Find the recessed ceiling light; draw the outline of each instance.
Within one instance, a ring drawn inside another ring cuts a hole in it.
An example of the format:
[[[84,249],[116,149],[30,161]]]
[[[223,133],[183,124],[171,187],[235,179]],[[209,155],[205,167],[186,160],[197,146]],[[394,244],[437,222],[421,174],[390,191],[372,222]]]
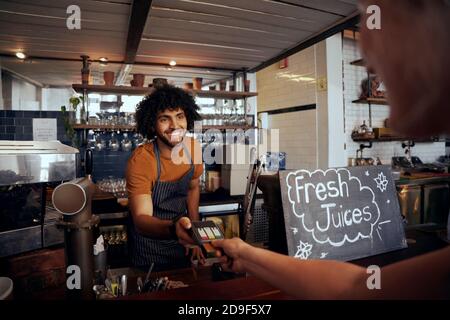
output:
[[[170,66],[175,66],[177,64],[175,60],[171,60],[169,63]]]
[[[25,59],[26,57],[26,55],[22,52],[16,52],[16,57],[20,59]]]
[[[99,61],[100,66],[107,66],[108,62],[108,58],[104,57],[100,57],[99,59],[100,63]]]

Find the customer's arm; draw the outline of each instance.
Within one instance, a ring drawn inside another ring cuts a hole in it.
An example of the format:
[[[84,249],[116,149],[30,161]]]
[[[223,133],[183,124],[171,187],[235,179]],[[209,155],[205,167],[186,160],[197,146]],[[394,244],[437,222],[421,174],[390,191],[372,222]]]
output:
[[[381,269],[381,290],[368,290],[367,285],[367,280],[370,275],[366,273],[366,269],[350,263],[328,260],[298,260],[294,258],[251,246],[239,239],[234,239],[213,242],[214,246],[222,248],[227,256],[221,258],[224,266],[229,267],[236,272],[247,272],[263,280],[293,296],[300,299],[328,299],[403,298],[417,298],[450,297],[449,287],[450,273],[450,248],[394,264],[385,268]]]

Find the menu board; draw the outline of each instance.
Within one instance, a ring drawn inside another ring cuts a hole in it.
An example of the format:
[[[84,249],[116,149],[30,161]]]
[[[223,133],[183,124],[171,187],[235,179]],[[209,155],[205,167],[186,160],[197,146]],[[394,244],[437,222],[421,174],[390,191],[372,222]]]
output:
[[[296,170],[280,171],[280,183],[289,255],[299,259],[331,259],[347,261],[395,250],[407,247],[401,215],[395,186],[389,166],[363,166],[347,168],[333,168],[326,170]]]

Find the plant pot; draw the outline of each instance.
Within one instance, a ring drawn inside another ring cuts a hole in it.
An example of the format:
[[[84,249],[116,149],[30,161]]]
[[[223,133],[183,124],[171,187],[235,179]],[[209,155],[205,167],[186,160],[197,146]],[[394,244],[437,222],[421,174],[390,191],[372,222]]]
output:
[[[227,84],[226,80],[221,80],[219,84],[220,88],[221,91],[225,91],[226,90],[226,86]]]
[[[168,84],[168,82],[166,78],[154,78],[153,81],[153,87],[158,88],[162,87]]]
[[[245,92],[249,92],[250,90],[250,80],[245,80],[244,83],[244,90]]]
[[[103,74],[104,81],[106,86],[113,86],[114,82],[114,77],[115,73],[111,71],[105,71]]]
[[[188,83],[184,83],[183,88],[186,90],[192,90],[193,88],[193,83],[192,83],[186,82]]]
[[[195,78],[193,78],[193,86],[194,90],[201,90],[202,88],[202,80],[204,79],[197,77]]]
[[[145,79],[145,75],[143,74],[133,74],[133,80],[135,81],[135,85],[138,87],[143,87],[144,85]]]

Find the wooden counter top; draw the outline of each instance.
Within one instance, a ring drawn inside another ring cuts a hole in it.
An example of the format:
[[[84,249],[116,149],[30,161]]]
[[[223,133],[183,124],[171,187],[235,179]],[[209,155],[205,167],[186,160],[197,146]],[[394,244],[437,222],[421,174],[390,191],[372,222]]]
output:
[[[128,296],[120,298],[120,300],[266,300],[284,300],[292,298],[263,281],[251,276],[215,282],[205,282],[187,287],[170,290]]]
[[[145,280],[146,270],[131,268],[111,269],[113,275],[128,274],[128,291],[132,294],[114,300],[281,300],[293,298],[263,281],[251,276],[241,276],[228,280],[214,281],[213,273],[211,267],[199,267],[195,268],[182,269],[152,273],[151,278],[167,276],[171,281],[181,281],[189,286],[187,287],[147,293],[137,294],[136,285],[136,280],[139,275]],[[16,258],[10,261],[10,267],[4,274],[13,278],[15,282],[15,288],[32,289],[27,283],[43,284],[52,278],[53,284],[48,283],[46,289],[29,291],[15,294],[15,299],[50,300],[65,300],[65,290],[64,253],[63,248],[55,250],[45,250],[36,252],[28,259],[23,259]],[[365,267],[374,264],[379,265],[380,267],[446,247],[450,244],[443,239],[442,233],[429,226],[424,225],[407,228],[406,235],[408,242],[408,248],[352,261],[352,263]]]

